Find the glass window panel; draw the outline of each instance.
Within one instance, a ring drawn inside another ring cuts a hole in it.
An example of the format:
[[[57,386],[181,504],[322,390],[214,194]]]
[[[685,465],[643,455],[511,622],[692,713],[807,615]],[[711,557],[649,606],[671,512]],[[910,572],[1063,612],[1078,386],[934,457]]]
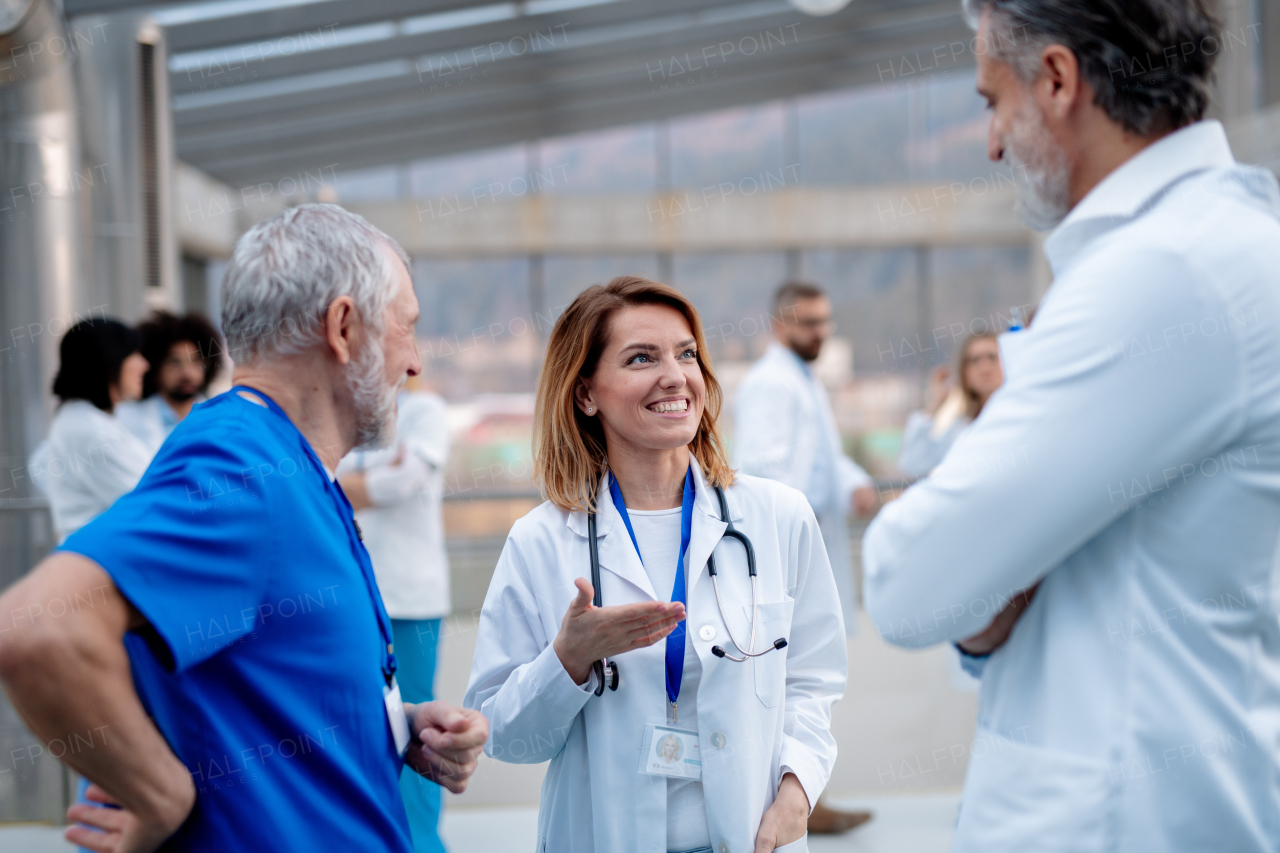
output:
[[[546,140],[541,143],[539,173],[545,177],[540,184],[541,191],[548,193],[649,193],[656,187],[655,131],[652,123]]]
[[[1004,332],[1010,324],[1011,308],[1018,307],[1025,313],[1031,306],[1033,286],[1031,249],[1025,246],[1015,247],[952,248],[934,250],[932,254],[932,329],[929,337],[938,350],[932,363],[946,363],[953,366],[960,346],[968,335],[989,332]]]
[[[400,190],[400,166],[381,166],[373,168],[347,171],[339,171],[335,173],[335,188],[339,201],[344,202],[377,201],[399,198]]]
[[[449,399],[465,398],[477,393],[532,391],[536,377],[538,345],[530,309],[528,260],[522,257],[509,259],[441,260],[417,260],[414,264],[415,290],[419,300],[421,316],[417,329],[421,354],[428,381]]]
[[[452,200],[454,195],[475,200],[485,200],[526,195],[529,191],[529,179],[525,146],[516,145],[457,156],[417,161],[409,165],[408,181],[410,194],[417,199],[429,199],[443,197]],[[478,199],[472,194],[479,193]]]
[[[830,294],[837,326],[835,335],[847,341],[852,348],[854,376],[916,371],[914,337],[917,326],[917,270],[915,249],[890,250],[813,250],[802,253],[801,267],[804,279],[822,287]]]
[[[688,297],[699,310],[713,363],[750,361],[760,357],[771,338],[767,320],[773,294],[786,276],[786,261],[783,252],[766,253],[714,254],[684,254],[673,257],[673,285]]]
[[[932,81],[927,88],[927,114],[924,138],[913,148],[917,173],[927,180],[966,181],[982,176],[992,177],[997,170],[1007,174],[1008,170],[987,159],[988,114],[983,99],[975,92],[976,72],[957,72]]]
[[[544,305],[551,318],[557,318],[582,291],[594,284],[603,284],[620,275],[636,275],[656,280],[658,273],[658,264],[656,254],[627,254],[601,256],[547,256],[544,261]],[[542,332],[544,341],[549,335],[549,327]]]
[[[750,177],[763,185],[769,175],[785,174],[783,158],[784,106],[780,101],[672,121],[669,129],[670,137],[672,182],[674,186],[699,189],[717,186],[725,182],[739,184]]]
[[[879,86],[854,89],[802,99],[797,106],[798,112],[801,177],[805,183],[824,185],[858,185],[906,182],[909,178],[907,151],[909,117],[908,90],[905,86]]]

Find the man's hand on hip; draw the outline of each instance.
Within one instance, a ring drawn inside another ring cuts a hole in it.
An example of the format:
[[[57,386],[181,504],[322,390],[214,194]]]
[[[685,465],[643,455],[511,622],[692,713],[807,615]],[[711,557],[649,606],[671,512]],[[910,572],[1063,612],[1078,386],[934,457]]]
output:
[[[87,825],[69,827],[64,834],[67,840],[81,847],[101,853],[151,853],[182,824],[194,803],[195,793],[192,780],[188,776],[173,794],[174,807],[169,815],[159,815],[147,820],[122,808],[99,785],[90,785],[85,796],[89,801],[117,807],[107,808],[82,804],[72,805],[67,812],[68,821]]]
[[[477,765],[477,760],[489,735],[489,721],[478,711],[455,707],[440,700],[414,705],[406,704],[406,712],[414,739],[407,750],[406,761],[416,772],[455,793],[462,793]]]
[[[88,848],[113,853],[150,853],[185,821],[196,798],[191,774],[175,755],[143,707],[134,687],[123,635],[148,625],[140,613],[124,598],[108,574],[97,563],[73,552],[55,552],[0,596],[0,630],[13,631],[0,646],[0,678],[15,709],[43,744],[66,738],[69,731],[102,730],[102,744],[90,749],[65,752],[61,760],[95,783],[96,800],[121,804],[122,810],[75,805],[67,817],[103,828],[104,834],[72,827],[67,838]],[[59,618],[48,605],[55,601],[83,601],[91,603],[74,611],[75,618]]]

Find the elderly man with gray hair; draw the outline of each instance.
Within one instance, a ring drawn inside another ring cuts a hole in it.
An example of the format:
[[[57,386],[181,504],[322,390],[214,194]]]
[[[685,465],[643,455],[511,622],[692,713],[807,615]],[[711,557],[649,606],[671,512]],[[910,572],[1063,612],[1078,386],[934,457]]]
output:
[[[391,629],[350,505],[332,477],[339,461],[353,447],[387,442],[394,430],[396,390],[421,368],[413,336],[418,310],[403,249],[359,217],[331,205],[303,205],[252,228],[238,243],[223,284],[223,329],[236,364],[232,390],[199,406],[176,428],[134,491],[73,536],[0,599],[0,677],[23,719],[51,751],[93,782],[88,798],[120,808],[71,807],[68,840],[97,851],[354,850],[409,851],[413,848],[398,783],[403,762],[455,792],[464,789],[489,730],[483,715],[437,702],[413,706],[400,702]],[[94,748],[65,748],[89,731]]]

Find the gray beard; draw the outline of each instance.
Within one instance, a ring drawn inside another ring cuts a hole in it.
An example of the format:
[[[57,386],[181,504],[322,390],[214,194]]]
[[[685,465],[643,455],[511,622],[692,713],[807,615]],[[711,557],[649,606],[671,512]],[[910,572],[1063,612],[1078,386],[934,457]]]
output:
[[[1018,193],[1014,211],[1028,227],[1040,231],[1049,230],[1057,226],[1069,213],[1069,167],[1064,153],[1049,133],[1033,103],[1028,101],[1017,117],[1013,128],[1005,142],[1004,159],[1013,171]]]
[[[352,361],[347,372],[347,378],[356,414],[357,438],[357,447],[373,449],[389,446],[395,436],[396,397],[400,385],[387,386],[385,375],[385,358],[380,342],[369,342]]]

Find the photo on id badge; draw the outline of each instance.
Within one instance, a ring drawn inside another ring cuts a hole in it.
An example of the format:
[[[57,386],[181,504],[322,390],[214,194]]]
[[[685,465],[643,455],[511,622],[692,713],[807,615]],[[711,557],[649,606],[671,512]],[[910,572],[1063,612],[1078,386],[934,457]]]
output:
[[[701,775],[700,748],[696,731],[661,725],[647,725],[645,757],[641,770],[650,774],[683,778],[698,779]]]

